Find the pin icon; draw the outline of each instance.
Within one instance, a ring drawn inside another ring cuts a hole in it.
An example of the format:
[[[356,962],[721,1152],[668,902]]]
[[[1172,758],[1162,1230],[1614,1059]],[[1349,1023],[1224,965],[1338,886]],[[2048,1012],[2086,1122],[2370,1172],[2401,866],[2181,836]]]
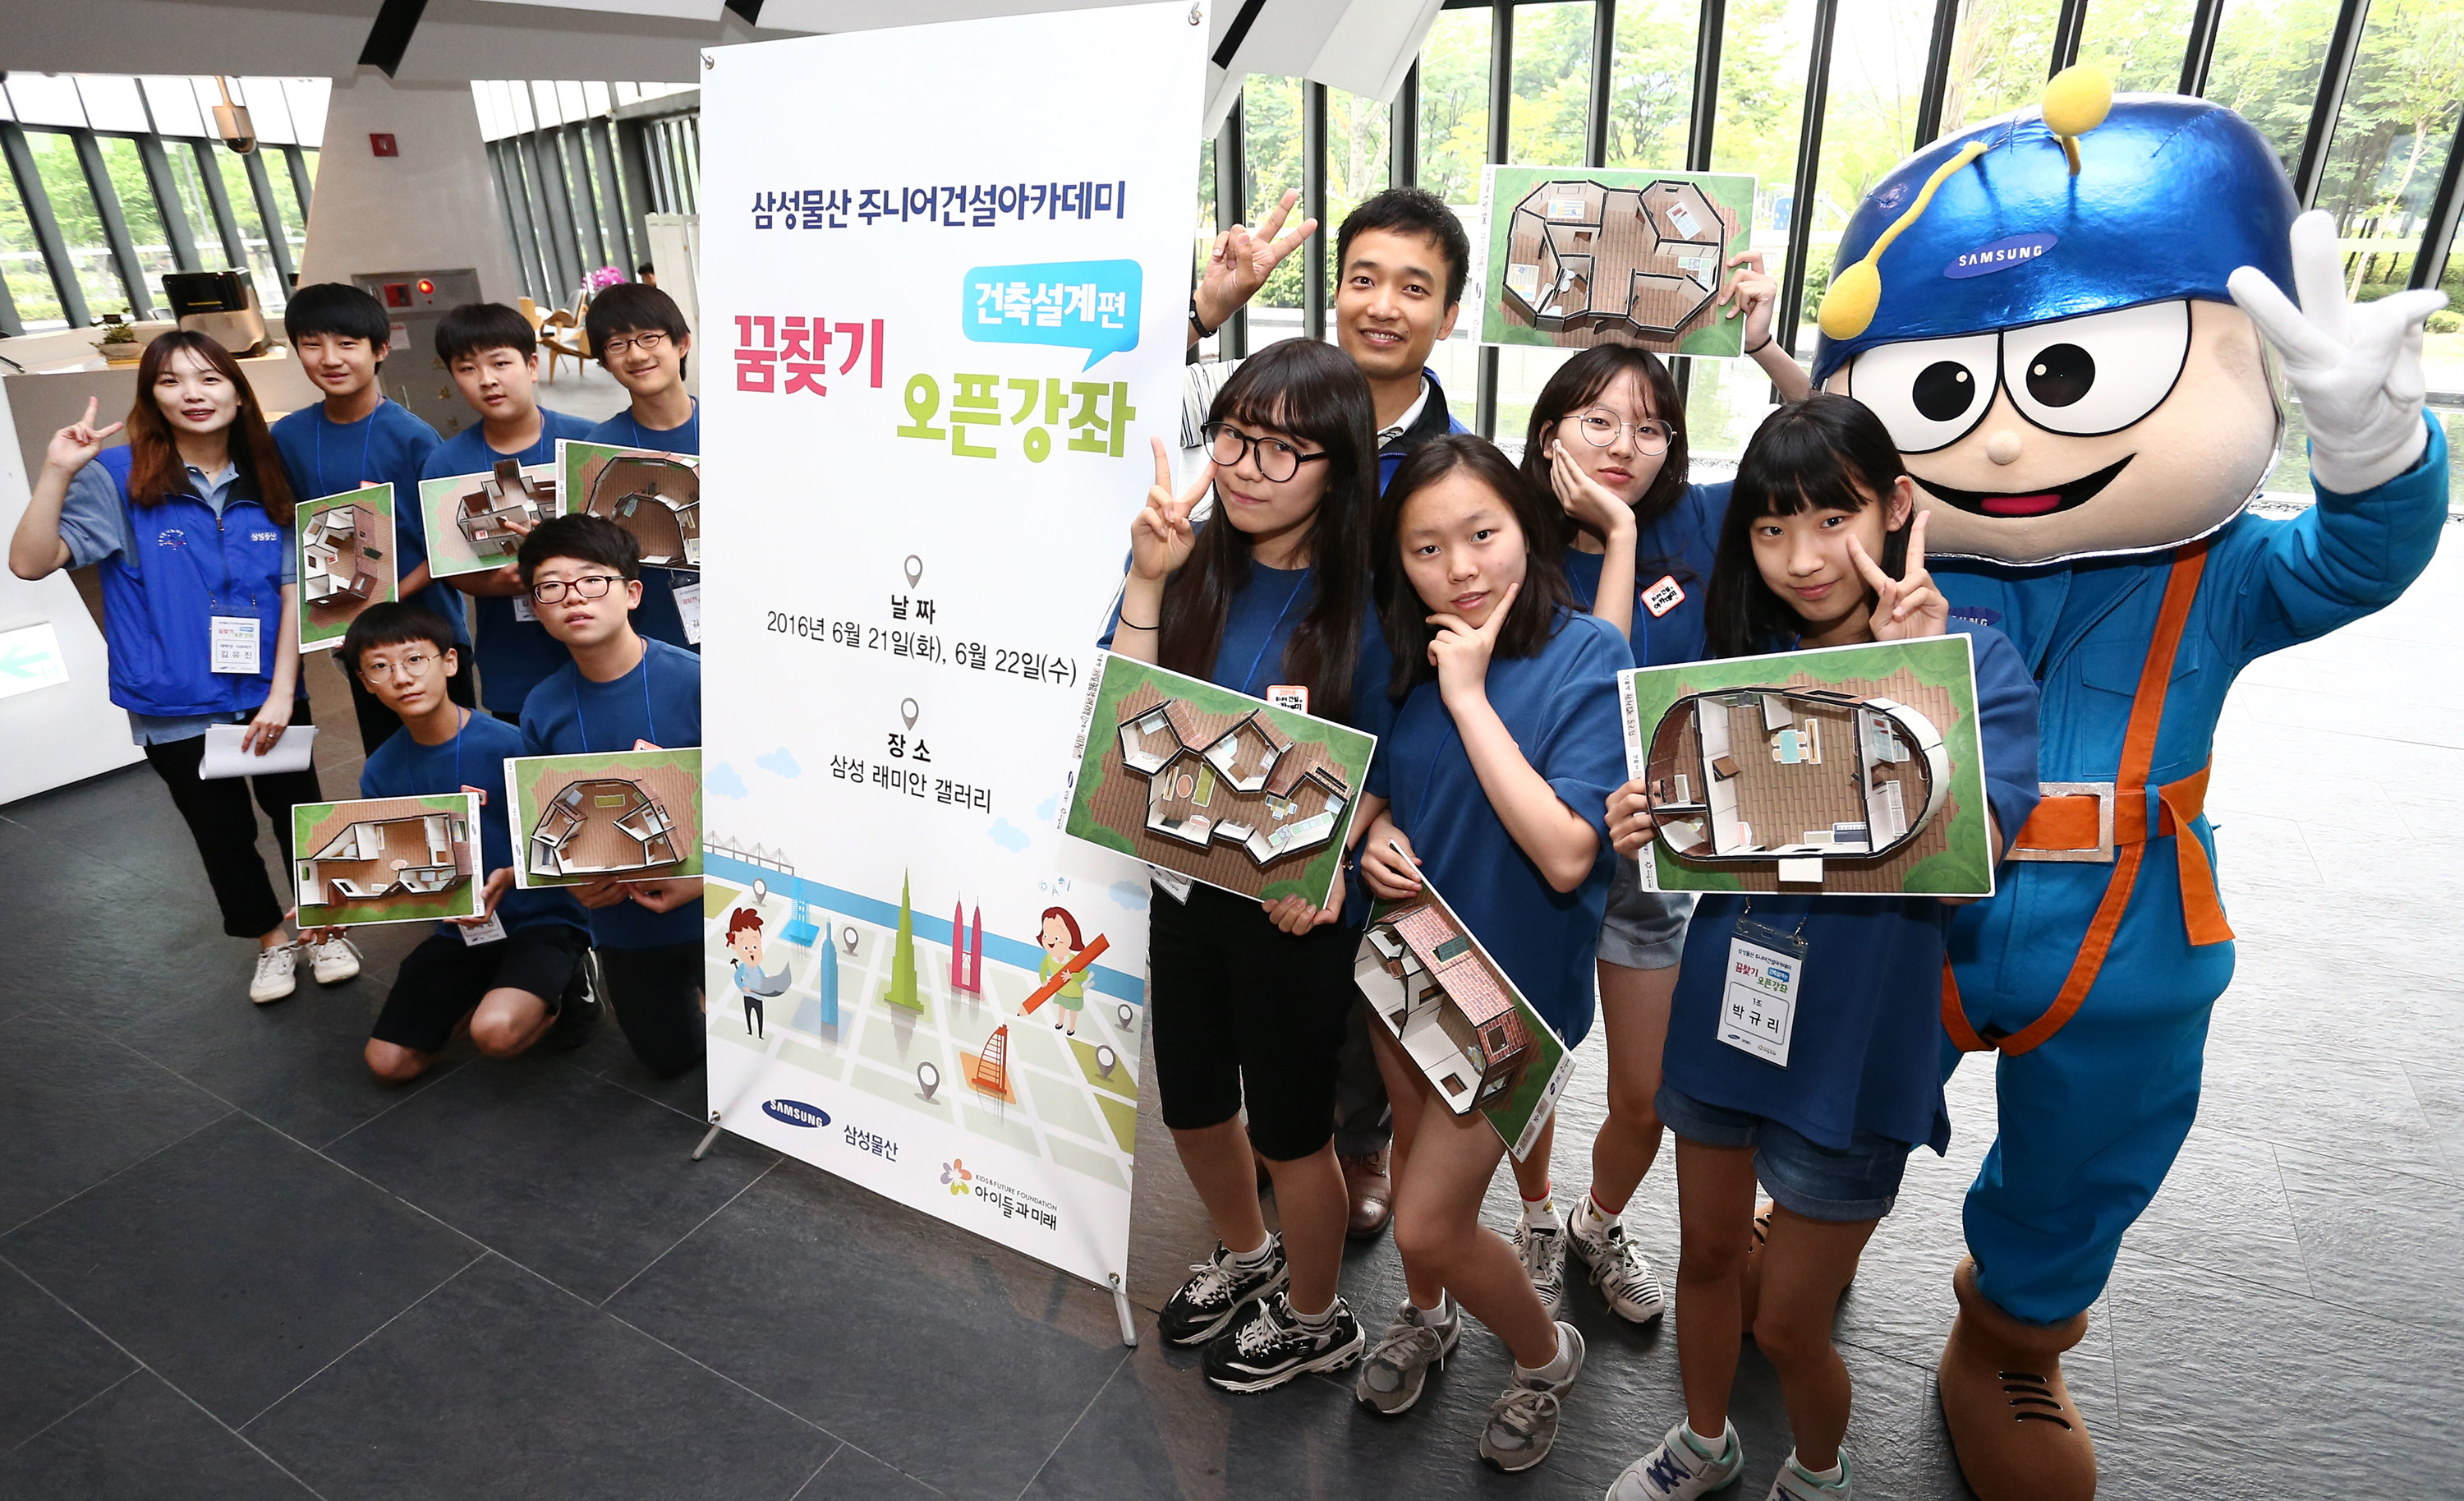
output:
[[[843,947],[849,956],[856,955],[858,935],[856,930],[851,924],[843,928],[842,937]]]
[[[1101,1075],[1109,1079],[1118,1062],[1118,1055],[1108,1044],[1095,1048],[1095,1061]]]
[[[758,878],[752,883],[752,894],[757,905],[765,900],[768,891],[765,880]]]
[[[1125,1029],[1130,1028],[1133,1023],[1133,1013],[1131,1004],[1127,1003],[1120,1003],[1115,1009],[1120,1026]]]
[[[901,699],[900,712],[907,727],[912,731],[920,716],[920,707],[914,699],[909,697]]]
[[[936,1067],[929,1061],[918,1064],[915,1076],[924,1099],[931,1102],[940,1081],[940,1076]]]
[[[916,555],[909,555],[905,560],[906,577],[912,588],[920,583],[923,566],[920,557]]]

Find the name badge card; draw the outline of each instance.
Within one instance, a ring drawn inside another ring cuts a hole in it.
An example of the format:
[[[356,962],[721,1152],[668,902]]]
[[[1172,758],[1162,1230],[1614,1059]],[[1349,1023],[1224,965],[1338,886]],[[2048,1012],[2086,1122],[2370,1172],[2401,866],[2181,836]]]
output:
[[[532,600],[527,594],[511,596],[516,620],[519,622],[536,623],[538,618]]]
[[[255,617],[210,616],[210,669],[211,673],[254,675],[260,673],[259,622]]]
[[[481,923],[456,926],[466,946],[478,946],[502,939],[508,935],[497,913],[491,912]]]
[[[1728,962],[1716,1026],[1717,1040],[1783,1068],[1788,1064],[1796,999],[1802,982],[1805,946],[1800,938],[1741,919],[1730,941]]]
[[[1641,601],[1654,619],[1663,617],[1686,598],[1684,591],[1672,575],[1664,575],[1641,591]]]
[[[701,641],[701,584],[697,579],[693,582],[675,585],[672,591],[685,637],[689,644],[698,646]]]

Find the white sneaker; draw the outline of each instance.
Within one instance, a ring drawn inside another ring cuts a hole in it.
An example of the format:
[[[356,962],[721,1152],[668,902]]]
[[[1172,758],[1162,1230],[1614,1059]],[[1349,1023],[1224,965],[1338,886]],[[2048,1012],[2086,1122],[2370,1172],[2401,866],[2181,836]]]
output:
[[[1552,1320],[1558,1315],[1563,1299],[1566,1249],[1566,1232],[1557,1226],[1534,1226],[1528,1221],[1518,1223],[1513,1239],[1515,1249],[1546,1312]]]
[[[296,963],[298,945],[297,941],[259,951],[248,996],[253,1004],[265,1004],[287,998],[296,991]]]
[[[308,944],[313,978],[321,985],[333,985],[355,978],[362,972],[362,954],[347,938],[338,934],[330,938]]]
[[[1827,1483],[1815,1480],[1798,1463],[1793,1449],[1781,1467],[1765,1501],[1848,1501],[1852,1494],[1850,1462],[1844,1447],[1839,1454],[1839,1478]]]
[[[1627,1467],[1606,1493],[1605,1501],[1689,1501],[1736,1483],[1742,1473],[1742,1444],[1732,1424],[1724,1426],[1722,1451],[1716,1458],[1705,1458],[1685,1437],[1686,1423],[1681,1419],[1653,1451]]]
[[[1573,1327],[1561,1321],[1556,1326],[1561,1348],[1569,1354],[1567,1375],[1551,1382],[1514,1372],[1505,1392],[1490,1406],[1477,1450],[1483,1462],[1508,1474],[1522,1471],[1541,1464],[1551,1450],[1561,1417],[1561,1400],[1580,1375],[1585,1356],[1584,1340]]]
[[[1628,1321],[1641,1325],[1661,1316],[1665,1308],[1665,1294],[1644,1255],[1627,1239],[1622,1224],[1614,1221],[1597,1240],[1584,1233],[1578,1225],[1570,1231],[1570,1250],[1588,1269],[1589,1277],[1613,1312]]]

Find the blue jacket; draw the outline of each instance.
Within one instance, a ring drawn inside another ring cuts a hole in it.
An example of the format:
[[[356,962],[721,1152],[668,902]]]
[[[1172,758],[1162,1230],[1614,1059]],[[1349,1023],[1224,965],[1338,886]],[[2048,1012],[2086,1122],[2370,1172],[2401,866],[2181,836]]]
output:
[[[167,495],[158,505],[135,508],[128,492],[132,450],[119,446],[98,455],[128,511],[135,552],[107,558],[99,564],[112,702],[138,714],[168,717],[254,710],[268,698],[282,628],[281,580],[288,549],[287,529],[276,524],[241,478],[219,518],[202,499],[184,492]],[[220,614],[257,619],[259,672],[253,675],[211,672],[211,618]]]

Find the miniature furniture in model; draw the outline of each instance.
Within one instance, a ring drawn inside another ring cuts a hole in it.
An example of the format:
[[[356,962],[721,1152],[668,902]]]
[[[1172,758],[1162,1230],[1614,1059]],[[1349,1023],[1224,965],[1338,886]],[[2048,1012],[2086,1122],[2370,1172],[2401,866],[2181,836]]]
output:
[[[1538,1053],[1503,977],[1443,906],[1425,896],[1388,908],[1370,921],[1354,979],[1378,1017],[1454,1114],[1463,1115],[1514,1093]]]
[[[529,871],[533,876],[590,876],[638,872],[681,861],[685,857],[674,841],[672,822],[660,801],[636,783],[617,776],[575,781],[550,801],[533,828],[529,842]]]
[[[1239,850],[1258,866],[1316,850],[1331,839],[1353,794],[1349,784],[1317,744],[1290,740],[1262,713],[1208,714],[1144,684],[1124,697],[1119,708],[1121,760],[1125,769],[1146,779],[1145,828],[1202,851],[1219,845]]]
[[[332,906],[405,894],[424,895],[439,894],[471,880],[475,866],[466,821],[440,811],[403,816],[352,822],[321,849],[298,861],[298,901],[301,906]]]
[[[1611,188],[1594,181],[1571,180],[1540,184],[1510,210],[1503,301],[1509,314],[1551,334],[1616,334],[1657,341],[1672,340],[1705,313],[1719,286],[1730,227],[1698,185],[1681,180],[1660,180],[1639,188]]]
[[[499,460],[488,475],[480,476],[475,486],[455,498],[453,514],[458,528],[474,552],[483,559],[495,555],[512,556],[518,548],[521,533],[508,523],[519,521],[528,527],[554,513],[555,484],[524,475],[517,460]]]
[[[342,505],[318,513],[307,522],[302,541],[302,561],[299,582],[301,600],[310,607],[349,606],[372,599],[385,585],[385,577],[376,565],[384,562],[384,552],[376,544],[381,538],[374,512],[361,505]]]
[[[670,458],[625,454],[607,461],[594,477],[582,509],[590,515],[611,520],[634,536],[644,563],[664,566],[699,567],[698,470]]]

